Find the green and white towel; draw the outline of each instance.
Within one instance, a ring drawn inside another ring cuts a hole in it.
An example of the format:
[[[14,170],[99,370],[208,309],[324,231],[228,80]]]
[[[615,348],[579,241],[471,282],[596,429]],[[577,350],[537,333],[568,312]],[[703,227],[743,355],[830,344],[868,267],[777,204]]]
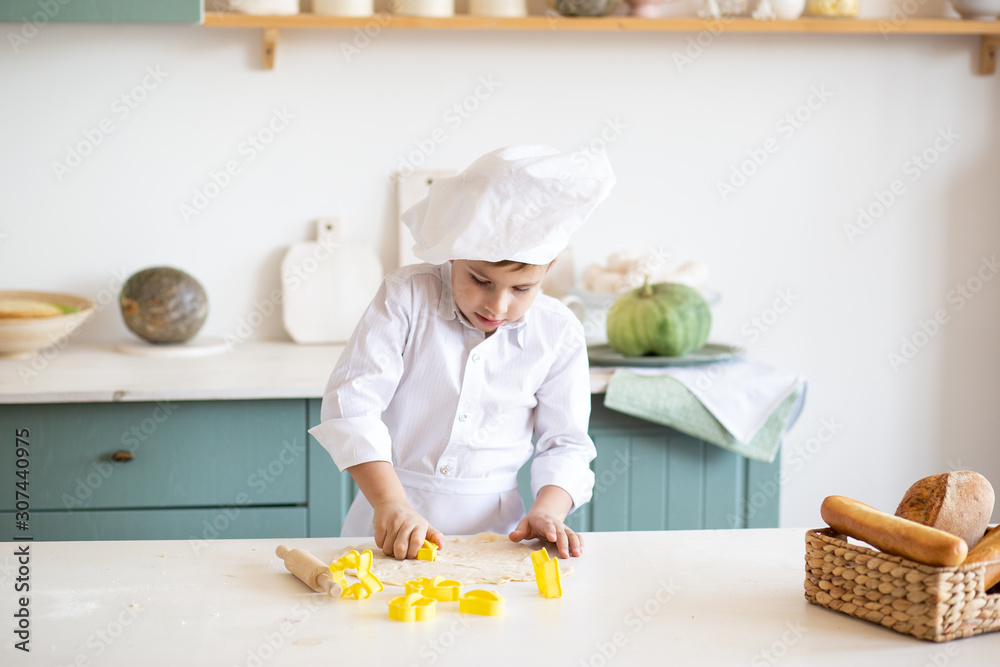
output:
[[[777,453],[784,435],[796,421],[803,407],[807,384],[803,378],[745,358],[738,358],[703,365],[661,368],[617,368],[613,374],[606,390],[604,403],[607,408],[667,426],[757,461],[771,462]]]

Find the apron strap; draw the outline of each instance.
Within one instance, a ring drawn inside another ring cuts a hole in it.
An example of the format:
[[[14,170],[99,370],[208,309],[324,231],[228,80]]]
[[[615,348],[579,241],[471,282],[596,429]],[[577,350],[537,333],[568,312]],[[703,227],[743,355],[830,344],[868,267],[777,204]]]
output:
[[[403,486],[417,491],[459,495],[475,495],[504,493],[517,489],[517,473],[510,473],[494,475],[484,478],[458,478],[451,476],[420,473],[396,467],[395,471]]]

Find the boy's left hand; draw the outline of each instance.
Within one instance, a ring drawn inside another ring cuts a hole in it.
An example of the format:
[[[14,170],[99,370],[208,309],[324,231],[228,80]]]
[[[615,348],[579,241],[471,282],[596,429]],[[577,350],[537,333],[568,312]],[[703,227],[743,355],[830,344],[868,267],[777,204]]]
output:
[[[545,512],[536,512],[533,508],[519,523],[515,529],[509,535],[509,539],[515,542],[536,538],[546,540],[556,545],[559,557],[564,558],[582,556],[583,550],[583,540],[581,536],[565,525],[558,515]]]

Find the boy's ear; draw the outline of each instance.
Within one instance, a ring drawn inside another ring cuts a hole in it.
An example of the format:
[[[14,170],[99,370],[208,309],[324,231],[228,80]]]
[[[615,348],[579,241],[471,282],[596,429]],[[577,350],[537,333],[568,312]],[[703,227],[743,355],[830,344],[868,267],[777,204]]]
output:
[[[558,256],[550,262],[546,269],[546,274],[548,273],[558,260]]]

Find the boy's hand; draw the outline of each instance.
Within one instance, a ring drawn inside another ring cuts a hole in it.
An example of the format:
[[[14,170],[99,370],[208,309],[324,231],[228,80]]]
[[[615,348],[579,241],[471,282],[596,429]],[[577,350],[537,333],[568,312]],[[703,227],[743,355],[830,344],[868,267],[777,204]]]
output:
[[[436,543],[440,549],[443,545],[443,534],[434,528],[406,502],[398,501],[388,501],[373,507],[374,511],[374,534],[376,545],[387,555],[398,559],[415,558],[425,539]]]
[[[545,512],[536,512],[534,507],[519,523],[515,530],[509,534],[509,538],[516,543],[526,539],[539,538],[555,544],[557,548],[559,557],[564,558],[582,556],[583,550],[583,541],[581,536],[566,526],[558,515]]]

